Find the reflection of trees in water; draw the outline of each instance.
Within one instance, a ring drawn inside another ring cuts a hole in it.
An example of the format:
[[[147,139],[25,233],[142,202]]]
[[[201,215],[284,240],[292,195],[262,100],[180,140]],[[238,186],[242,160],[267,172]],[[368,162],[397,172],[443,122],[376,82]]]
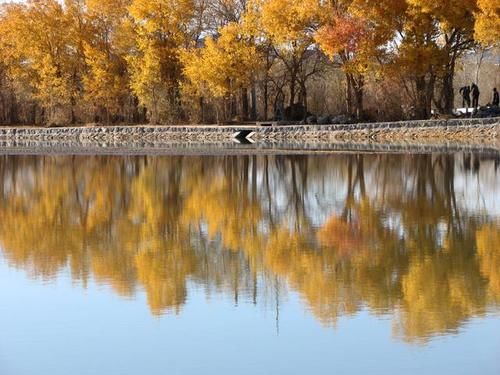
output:
[[[133,295],[138,285],[145,289],[152,312],[179,311],[188,297],[189,281],[204,287],[207,294],[224,293],[237,301],[241,298],[258,303],[275,298],[273,290],[282,291],[284,282],[299,293],[312,312],[325,324],[335,324],[339,316],[355,313],[365,306],[377,313],[393,312],[395,334],[409,340],[419,340],[431,335],[456,330],[469,317],[481,314],[500,299],[499,227],[485,216],[475,216],[456,198],[456,171],[467,170],[467,163],[453,155],[398,156],[394,155],[340,155],[329,157],[274,156],[270,157],[128,157],[0,157],[0,239],[6,259],[36,276],[50,278],[67,266],[74,279],[86,283],[91,274],[98,282],[109,284],[121,295]],[[318,224],[320,213],[329,215]]]

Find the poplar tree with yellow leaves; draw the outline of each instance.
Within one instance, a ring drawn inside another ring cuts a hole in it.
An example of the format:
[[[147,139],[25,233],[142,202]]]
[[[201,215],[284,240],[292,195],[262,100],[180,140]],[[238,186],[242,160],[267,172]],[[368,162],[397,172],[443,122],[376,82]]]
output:
[[[426,17],[430,18],[430,22],[433,26],[437,35],[436,44],[437,50],[432,57],[438,59],[438,64],[440,63],[437,73],[439,88],[434,103],[438,111],[451,114],[454,107],[454,92],[453,81],[455,73],[457,61],[463,54],[474,46],[474,12],[477,11],[477,0],[447,0],[438,2],[430,0],[408,0],[412,12],[419,13]]]
[[[42,109],[41,114],[45,121],[50,123],[73,122],[72,105],[77,92],[73,74],[74,54],[70,46],[67,30],[71,27],[61,4],[54,0],[39,0],[37,1],[30,1],[25,5],[10,5],[4,8],[3,35],[2,50],[7,49],[10,72],[13,78],[27,83],[33,92],[33,98],[39,102]]]
[[[261,15],[257,18],[256,29],[260,31],[259,38],[268,41],[274,55],[284,66],[289,89],[288,100],[290,111],[287,117],[292,119],[298,116],[305,117],[307,113],[307,80],[318,72],[318,59],[311,64],[307,64],[308,58],[314,54],[313,58],[319,56],[315,52],[314,32],[319,27],[321,18],[320,3],[316,0],[301,1],[297,0],[267,0],[265,1],[257,1],[253,4],[252,11]],[[296,113],[296,100],[299,96],[299,102],[303,107],[303,113]]]
[[[86,19],[90,36],[83,43],[84,56],[87,69],[83,77],[85,96],[85,101],[92,106],[95,118],[110,122],[112,118],[124,113],[124,107],[128,96],[128,76],[124,51],[120,50],[119,39],[128,36],[122,27],[127,15],[126,8],[130,1],[126,0],[119,1],[111,0],[103,1],[87,0],[87,10]]]
[[[477,8],[476,0],[463,0],[459,1],[451,0],[437,2],[429,0],[383,0],[379,2],[367,4],[356,0],[355,4],[357,11],[366,15],[368,19],[394,31],[387,49],[392,58],[385,62],[389,72],[402,77],[402,86],[412,100],[415,112],[414,117],[423,119],[431,117],[431,108],[433,104],[440,113],[451,113],[453,109],[454,99],[453,79],[455,74],[456,62],[463,54],[474,46],[473,32],[474,28],[474,12]]]
[[[259,53],[251,38],[242,34],[240,24],[230,23],[221,29],[218,38],[210,37],[206,38],[204,47],[200,49],[191,49],[182,54],[182,61],[184,65],[184,74],[187,80],[184,89],[201,98],[214,98],[216,102],[217,122],[230,120],[235,113],[234,100],[239,93],[249,87],[258,68],[260,59]]]
[[[135,42],[127,58],[130,71],[130,86],[134,94],[138,97],[140,105],[147,109],[150,122],[155,124],[175,122],[180,116],[179,85],[182,67],[180,60],[180,51],[181,47],[188,45],[190,37],[190,24],[194,10],[194,4],[192,0],[134,0],[128,8],[131,17],[132,17]]]

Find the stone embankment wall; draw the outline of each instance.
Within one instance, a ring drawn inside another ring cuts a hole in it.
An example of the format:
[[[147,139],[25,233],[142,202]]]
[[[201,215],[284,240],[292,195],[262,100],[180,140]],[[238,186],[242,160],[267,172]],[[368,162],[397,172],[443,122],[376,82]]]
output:
[[[122,126],[92,126],[70,127],[53,127],[49,128],[35,127],[20,127],[12,128],[0,127],[0,140],[9,141],[36,141],[51,142],[55,141],[66,142],[75,142],[97,144],[107,143],[114,144],[122,144],[142,142],[153,143],[176,142],[174,143],[189,142],[219,142],[233,139],[233,133],[238,130],[234,128],[211,126],[130,126],[124,125]]]
[[[443,143],[456,142],[471,143],[480,143],[500,145],[500,118],[489,118],[487,119],[462,119],[444,120],[410,121],[379,123],[367,123],[344,125],[313,125],[287,126],[286,130],[279,127],[271,127],[260,129],[254,138],[269,141],[289,139],[303,139],[324,142],[351,142],[389,143],[394,142]]]
[[[388,144],[392,143],[425,144],[476,144],[500,149],[500,118],[490,118],[488,119],[463,119],[354,124],[346,125],[300,125],[260,127],[252,126],[92,126],[53,128],[29,127],[0,127],[0,147],[12,148],[18,145],[36,147],[37,143],[60,145],[65,144],[77,144],[81,147],[106,147],[110,146],[139,147],[144,144],[149,145],[221,144],[233,141],[235,133],[240,130],[250,130],[255,133],[251,137],[256,143],[264,145],[283,144],[307,145],[352,144]]]

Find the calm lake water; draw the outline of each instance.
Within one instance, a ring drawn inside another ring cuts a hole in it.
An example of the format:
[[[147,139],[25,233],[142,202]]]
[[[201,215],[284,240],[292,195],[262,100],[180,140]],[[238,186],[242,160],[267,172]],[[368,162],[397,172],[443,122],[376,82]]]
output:
[[[0,156],[0,375],[250,374],[500,374],[500,166],[495,158],[471,154],[427,155],[339,154],[318,156],[182,156],[171,157],[49,156]]]

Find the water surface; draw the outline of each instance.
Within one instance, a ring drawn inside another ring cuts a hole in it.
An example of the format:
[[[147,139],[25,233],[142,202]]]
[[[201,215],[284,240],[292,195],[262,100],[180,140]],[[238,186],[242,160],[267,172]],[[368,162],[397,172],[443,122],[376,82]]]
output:
[[[500,368],[500,171],[497,157],[468,154],[341,154],[317,156],[92,156],[0,156],[0,375],[57,374],[409,374],[499,374]]]

